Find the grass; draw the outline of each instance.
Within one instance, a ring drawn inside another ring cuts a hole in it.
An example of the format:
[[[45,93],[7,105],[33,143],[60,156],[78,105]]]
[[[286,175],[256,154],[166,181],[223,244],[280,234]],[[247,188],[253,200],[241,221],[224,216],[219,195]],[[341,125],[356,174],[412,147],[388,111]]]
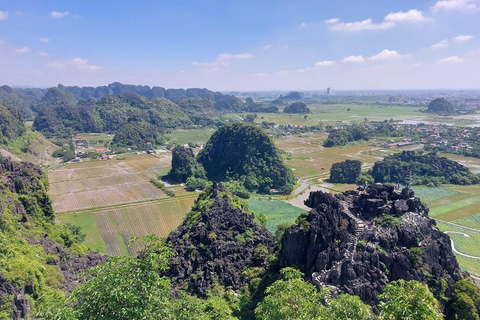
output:
[[[107,248],[100,232],[99,231],[96,221],[92,213],[88,212],[86,213],[77,214],[61,215],[57,215],[57,218],[60,224],[63,225],[67,223],[81,227],[81,231],[86,234],[85,245],[94,251],[97,251],[104,254],[107,252]]]
[[[174,130],[167,134],[166,135],[167,140],[171,143],[174,143],[178,145],[185,144],[191,142],[195,143],[199,142],[202,143],[206,143],[210,137],[216,130],[210,129],[196,129],[194,130]]]
[[[293,224],[298,216],[305,211],[301,209],[291,205],[284,201],[275,199],[271,200],[257,199],[251,199],[248,203],[251,210],[258,214],[264,214],[268,217],[267,226],[266,226],[269,231],[273,233],[277,230],[277,226],[280,224]]]

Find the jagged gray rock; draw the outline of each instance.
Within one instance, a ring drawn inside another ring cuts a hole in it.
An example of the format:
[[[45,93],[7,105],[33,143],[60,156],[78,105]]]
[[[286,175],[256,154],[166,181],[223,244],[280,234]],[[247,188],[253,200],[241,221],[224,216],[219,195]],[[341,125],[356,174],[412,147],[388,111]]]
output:
[[[342,194],[333,195],[320,191],[311,193],[305,204],[313,209],[299,219],[299,223],[287,229],[282,240],[282,248],[279,259],[282,266],[298,266],[316,286],[333,288],[333,293],[346,293],[358,295],[363,301],[375,307],[379,303],[378,296],[388,282],[400,279],[421,281],[428,284],[432,291],[439,290],[443,278],[447,284],[445,294],[448,298],[452,293],[455,282],[461,279],[461,273],[450,244],[449,237],[437,229],[434,220],[428,217],[428,210],[414,194],[412,190],[399,191],[392,185],[371,185],[364,191],[348,191]]]

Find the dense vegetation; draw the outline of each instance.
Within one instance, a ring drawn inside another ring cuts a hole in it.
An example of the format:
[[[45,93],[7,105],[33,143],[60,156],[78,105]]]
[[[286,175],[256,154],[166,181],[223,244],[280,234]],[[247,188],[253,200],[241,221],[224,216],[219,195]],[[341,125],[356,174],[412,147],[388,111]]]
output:
[[[0,100],[0,144],[4,145],[8,144],[10,140],[14,139],[23,135],[26,131],[25,125],[24,125],[22,117],[18,109],[15,108]]]
[[[476,184],[480,182],[480,177],[472,173],[464,166],[455,161],[448,159],[444,157],[440,157],[433,153],[424,154],[420,152],[408,151],[404,151],[401,153],[395,154],[385,157],[383,161],[376,162],[372,170],[372,176],[376,182],[381,182],[404,183],[408,171],[411,170],[413,175],[413,183],[426,185],[430,184],[437,185],[444,183],[459,184]]]
[[[271,140],[260,128],[250,125],[239,123],[224,125],[215,132],[199,155],[198,160],[203,166],[209,180],[215,181],[238,180],[242,182],[247,190],[263,193],[268,193],[272,189],[277,189],[280,193],[287,194],[293,190],[294,182],[293,172],[284,165],[277,149]]]
[[[116,96],[107,96],[99,100],[92,99],[80,101],[76,106],[62,101],[55,105],[43,108],[39,113],[34,122],[33,126],[47,136],[71,136],[77,132],[114,132],[133,115],[144,120],[149,123],[164,129],[191,126],[193,123],[187,114],[183,111],[175,104],[163,98],[157,98],[147,99],[134,94],[124,94]]]
[[[11,106],[18,108],[23,117],[28,120],[32,120],[34,119],[36,107],[38,103],[44,95],[46,90],[37,88],[19,89],[14,89],[6,85],[0,86],[0,100],[4,101]]]
[[[64,280],[59,264],[68,260],[70,256],[77,258],[72,252],[83,255],[85,249],[84,245],[80,243],[83,238],[82,234],[73,226],[66,226],[62,228],[54,226],[54,212],[48,193],[48,183],[46,175],[37,167],[29,163],[19,163],[0,157],[0,293],[0,319],[16,318],[27,318],[27,312],[34,314],[52,302],[62,298],[64,294],[61,290]]]
[[[294,102],[285,108],[283,112],[286,113],[291,113],[304,114],[309,113],[311,112],[309,108],[307,107],[305,103],[301,102]]]
[[[443,98],[436,98],[428,105],[427,112],[432,113],[448,114],[455,113],[456,111],[453,105],[447,100]]]
[[[183,146],[178,146],[172,150],[172,160],[171,169],[166,178],[173,182],[178,183],[182,183],[186,182],[188,178],[194,175],[197,165],[193,151],[191,148],[187,148]]]
[[[333,164],[330,171],[330,181],[334,183],[355,183],[359,177],[361,172],[361,161],[355,160],[344,160],[346,161],[335,163]]]
[[[145,121],[137,120],[134,118],[130,118],[127,122],[121,124],[112,141],[112,147],[131,147],[135,149],[144,150],[148,148],[152,148],[165,144],[165,139],[160,128]]]

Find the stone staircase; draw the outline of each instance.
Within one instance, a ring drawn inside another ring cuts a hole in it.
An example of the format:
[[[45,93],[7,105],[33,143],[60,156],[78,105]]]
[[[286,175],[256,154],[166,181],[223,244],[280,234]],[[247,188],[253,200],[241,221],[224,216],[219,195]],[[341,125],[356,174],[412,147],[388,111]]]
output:
[[[350,238],[347,243],[347,251],[343,259],[334,263],[330,269],[312,273],[312,281],[317,287],[330,289],[327,293],[325,297],[325,301],[328,305],[328,300],[331,299],[333,294],[336,293],[337,289],[336,287],[328,285],[327,282],[330,271],[336,268],[341,268],[341,266],[346,260],[350,260],[354,262],[355,253],[359,237],[365,229],[365,222],[350,212],[349,208],[353,204],[347,198],[347,201],[340,201],[340,207],[341,211],[351,218],[354,222],[354,226],[355,232]]]

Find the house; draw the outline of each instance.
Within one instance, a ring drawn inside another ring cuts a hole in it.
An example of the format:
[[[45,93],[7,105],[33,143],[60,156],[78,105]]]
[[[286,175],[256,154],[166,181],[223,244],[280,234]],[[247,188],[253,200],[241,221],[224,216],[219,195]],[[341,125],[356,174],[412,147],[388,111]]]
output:
[[[104,153],[105,152],[105,148],[98,148],[94,150],[98,153]]]
[[[459,147],[457,146],[451,146],[451,151],[454,152],[458,152]]]
[[[89,146],[88,141],[86,139],[79,137],[78,136],[75,140],[75,143],[76,147],[81,147],[88,148]]]

